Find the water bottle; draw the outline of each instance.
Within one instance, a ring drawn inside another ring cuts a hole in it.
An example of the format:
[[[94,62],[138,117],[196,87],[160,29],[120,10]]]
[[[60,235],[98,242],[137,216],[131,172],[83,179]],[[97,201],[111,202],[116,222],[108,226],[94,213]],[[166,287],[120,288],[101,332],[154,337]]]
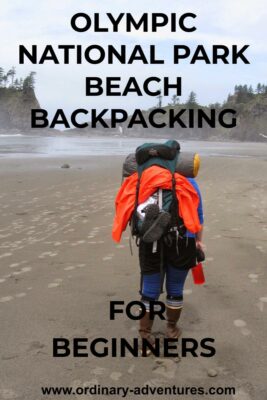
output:
[[[192,273],[194,284],[196,284],[200,285],[205,283],[205,278],[203,269],[202,264],[201,262],[196,265],[196,266],[192,268]]]

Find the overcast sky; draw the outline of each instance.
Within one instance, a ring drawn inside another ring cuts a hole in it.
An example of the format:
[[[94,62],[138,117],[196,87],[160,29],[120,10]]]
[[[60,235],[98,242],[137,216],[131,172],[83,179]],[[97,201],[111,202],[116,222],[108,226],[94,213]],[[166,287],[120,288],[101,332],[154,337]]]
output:
[[[155,98],[145,96],[141,98],[133,95],[126,98],[114,97],[103,97],[85,98],[85,76],[121,76],[124,81],[133,74],[140,82],[151,75],[161,77],[166,76],[173,78],[180,75],[183,80],[183,94],[180,100],[185,101],[190,91],[195,90],[199,103],[206,104],[218,101],[222,102],[233,89],[235,84],[251,84],[255,87],[258,82],[267,83],[267,48],[266,44],[267,32],[267,9],[265,0],[244,0],[240,1],[226,0],[167,0],[144,0],[127,1],[119,0],[108,1],[72,0],[1,0],[0,9],[0,65],[6,69],[16,65],[18,76],[24,76],[32,70],[37,72],[36,94],[41,105],[52,113],[56,108],[64,108],[68,113],[77,108],[126,108],[129,112],[135,108],[146,108],[156,104]],[[28,46],[36,44],[41,52],[46,44],[80,44],[84,46],[96,43],[105,46],[109,44],[116,46],[126,44],[131,50],[135,44],[141,44],[145,50],[150,43],[156,45],[159,56],[167,60],[165,65],[143,65],[137,62],[130,66],[117,63],[111,66],[104,64],[93,66],[85,63],[81,65],[56,65],[49,63],[42,65],[32,65],[28,62],[19,66],[18,53],[19,43]],[[171,34],[169,28],[161,29],[158,34],[137,32],[127,33],[122,30],[118,33],[95,33],[91,30],[83,33],[77,33],[70,27],[70,19],[76,12],[83,12],[92,15],[98,11],[101,15],[101,20],[106,23],[105,13],[110,12],[115,16],[122,12],[131,12],[136,18],[145,12],[163,12],[167,14],[189,12],[197,14],[195,22],[197,30],[191,34],[180,31]],[[202,44],[209,50],[212,44],[239,45],[250,44],[249,50],[245,53],[250,61],[250,65],[239,64],[235,65],[205,65],[203,61],[191,66],[188,61],[178,65],[171,65],[171,50],[174,44],[185,44],[193,50],[197,44]],[[167,104],[170,98],[163,98],[163,104]]]

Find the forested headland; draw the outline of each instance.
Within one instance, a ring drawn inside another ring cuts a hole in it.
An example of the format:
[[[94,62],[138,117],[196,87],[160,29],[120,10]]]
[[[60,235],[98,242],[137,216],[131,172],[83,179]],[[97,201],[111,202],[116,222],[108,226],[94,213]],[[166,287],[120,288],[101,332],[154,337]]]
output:
[[[167,122],[169,110],[179,113],[182,110],[201,110],[208,115],[214,110],[219,114],[223,109],[232,109],[236,111],[236,126],[232,128],[224,128],[218,124],[215,128],[204,122],[200,129],[196,123],[193,128],[177,126],[170,128],[157,129],[152,127],[147,129],[137,125],[133,128],[127,128],[127,123],[122,123],[119,129],[94,129],[90,126],[85,129],[71,129],[66,132],[89,135],[105,135],[103,134],[130,136],[139,136],[143,137],[150,136],[163,136],[163,132],[169,137],[174,137],[183,139],[200,140],[225,140],[248,141],[266,141],[267,137],[267,85],[259,83],[255,87],[245,84],[236,85],[223,103],[216,102],[208,105],[203,105],[199,103],[197,94],[193,91],[189,94],[186,102],[182,103],[179,98],[175,94],[169,99],[159,94],[156,99],[154,106],[147,110],[142,110],[145,119],[148,120],[148,116],[151,111],[155,109],[162,109],[165,113],[159,114],[157,122],[162,123]],[[32,71],[24,78],[18,77],[16,73],[16,68],[14,67],[7,71],[0,67],[0,129],[13,129],[25,131],[30,130],[31,124],[31,109],[38,109],[40,106],[35,94],[35,89],[36,73]],[[54,129],[55,133],[60,132]]]

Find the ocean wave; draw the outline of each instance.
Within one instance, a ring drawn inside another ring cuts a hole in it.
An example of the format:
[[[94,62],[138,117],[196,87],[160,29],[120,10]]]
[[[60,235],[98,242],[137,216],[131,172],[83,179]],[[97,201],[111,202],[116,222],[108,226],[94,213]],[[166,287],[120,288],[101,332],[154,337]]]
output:
[[[24,135],[19,133],[17,134],[0,134],[0,137],[11,137],[24,136]]]

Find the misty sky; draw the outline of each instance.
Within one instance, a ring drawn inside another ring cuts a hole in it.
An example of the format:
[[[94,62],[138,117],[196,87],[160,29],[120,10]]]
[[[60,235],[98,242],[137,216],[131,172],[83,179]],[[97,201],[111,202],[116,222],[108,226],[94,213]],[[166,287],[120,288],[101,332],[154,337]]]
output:
[[[68,113],[77,108],[124,108],[130,111],[136,108],[147,108],[156,104],[156,98],[146,96],[141,98],[133,95],[126,98],[114,97],[103,97],[85,98],[85,76],[121,76],[124,81],[132,75],[141,80],[152,75],[161,77],[166,76],[172,77],[181,76],[183,80],[183,93],[181,100],[186,100],[190,91],[195,90],[199,103],[206,104],[218,101],[222,102],[233,89],[235,84],[251,84],[255,87],[258,82],[267,83],[267,48],[266,44],[267,32],[267,9],[265,0],[244,0],[240,1],[226,0],[175,0],[163,1],[139,0],[131,1],[115,0],[111,1],[59,0],[1,0],[0,9],[0,65],[6,69],[16,65],[18,76],[24,76],[32,70],[37,72],[36,93],[41,106],[51,112],[58,108],[63,108]],[[167,60],[166,65],[144,65],[137,63],[130,66],[117,64],[111,65],[104,64],[93,66],[85,63],[81,65],[56,65],[49,63],[42,65],[32,65],[28,62],[24,65],[19,65],[18,56],[18,44],[29,46],[36,43],[42,50],[46,44],[81,44],[85,46],[96,43],[105,46],[109,44],[116,46],[127,44],[130,50],[135,44],[142,44],[145,50],[150,43],[156,45],[160,56]],[[95,12],[101,13],[105,24],[105,13],[110,12],[115,16],[121,12],[130,12],[137,17],[146,12],[163,12],[167,14],[174,12],[179,15],[186,11],[198,14],[195,23],[198,30],[192,33],[181,32],[171,33],[167,27],[158,33],[150,33],[134,32],[130,34],[125,32],[115,33],[95,33],[91,30],[82,34],[73,31],[70,25],[70,19],[76,12],[84,12],[91,15]],[[197,44],[203,44],[209,50],[212,44],[239,45],[250,44],[250,49],[246,54],[252,65],[206,65],[200,62],[195,65],[184,62],[180,65],[171,65],[171,49],[174,44],[185,44],[194,49]],[[169,98],[163,98],[163,105],[168,103]]]

